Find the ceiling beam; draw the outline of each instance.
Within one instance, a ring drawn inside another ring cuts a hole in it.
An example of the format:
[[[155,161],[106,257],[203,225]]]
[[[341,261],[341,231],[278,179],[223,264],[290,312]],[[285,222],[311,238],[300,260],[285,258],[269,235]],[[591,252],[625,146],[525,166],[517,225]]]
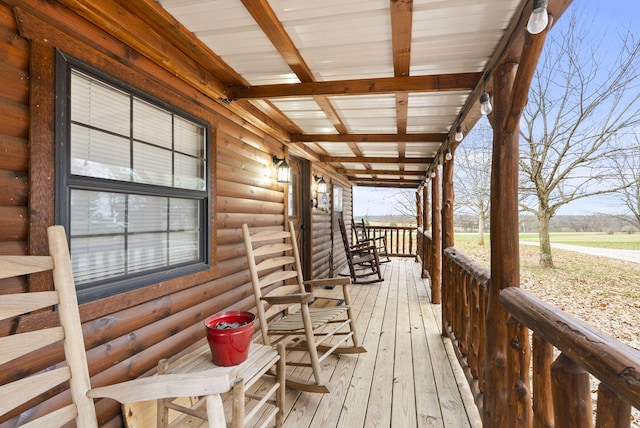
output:
[[[423,180],[419,179],[402,179],[380,178],[357,178],[350,181],[361,183],[411,183],[417,185]]]
[[[349,176],[358,175],[383,175],[406,176],[418,176],[422,177],[425,173],[425,171],[408,171],[378,170],[368,169],[370,170],[350,169],[345,169],[337,168],[335,172]]]
[[[419,182],[409,182],[411,183],[403,182],[387,182],[383,181],[377,182],[361,182],[352,180],[351,183],[358,186],[363,187],[375,187],[380,188],[378,187],[393,188],[418,188],[421,183]]]
[[[387,157],[370,157],[356,156],[352,157],[344,156],[322,156],[319,162],[328,163],[384,163],[407,164],[427,164],[433,162],[434,158],[429,157],[409,158]]]
[[[468,73],[421,76],[404,76],[384,78],[357,79],[320,82],[306,82],[290,84],[280,84],[240,87],[228,87],[229,100],[242,99],[254,99],[314,96],[334,96],[399,93],[406,92],[430,92],[463,91],[472,90],[478,83],[482,77],[482,73]]]
[[[291,143],[299,142],[303,143],[324,142],[343,142],[347,143],[351,142],[356,143],[394,143],[399,142],[412,143],[424,143],[426,142],[441,143],[446,139],[448,133],[418,133],[414,134],[322,134],[294,134],[290,136]]]
[[[394,76],[409,76],[410,72],[410,64],[412,33],[413,9],[413,0],[391,0],[390,5],[394,72]],[[408,117],[408,93],[396,93],[396,120],[397,132],[400,134],[406,133]],[[402,154],[404,154],[404,148],[402,148]]]

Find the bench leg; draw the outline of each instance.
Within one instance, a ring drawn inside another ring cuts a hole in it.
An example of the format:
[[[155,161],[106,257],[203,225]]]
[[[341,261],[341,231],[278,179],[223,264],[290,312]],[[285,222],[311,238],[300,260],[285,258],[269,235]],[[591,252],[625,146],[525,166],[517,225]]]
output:
[[[232,427],[235,428],[244,428],[244,418],[245,402],[244,379],[238,379],[233,387]]]
[[[224,413],[224,409],[222,400],[219,394],[214,394],[206,396],[206,404],[207,414],[209,421],[209,428],[226,428],[226,422]]]

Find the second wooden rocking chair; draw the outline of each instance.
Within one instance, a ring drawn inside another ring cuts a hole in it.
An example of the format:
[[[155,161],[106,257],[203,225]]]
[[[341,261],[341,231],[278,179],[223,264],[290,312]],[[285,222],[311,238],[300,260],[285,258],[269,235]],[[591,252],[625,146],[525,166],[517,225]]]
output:
[[[285,343],[288,350],[308,352],[309,358],[301,362],[287,361],[288,366],[311,367],[313,375],[311,380],[287,376],[286,385],[297,390],[321,393],[329,393],[329,387],[323,378],[320,363],[332,353],[348,354],[367,352],[358,342],[348,287],[351,283],[350,278],[332,278],[303,281],[299,252],[293,224],[289,222],[289,231],[277,230],[262,231],[252,234],[245,223],[242,228],[262,337],[265,344],[270,345]],[[312,290],[317,287],[333,287],[342,286],[342,303],[329,307],[315,308],[310,306],[314,299],[314,293],[305,291],[307,286]]]
[[[350,245],[349,238],[343,219],[338,219],[340,229],[347,259],[349,270],[349,274],[354,284],[366,284],[378,282],[382,282],[384,279],[381,272],[380,263],[376,245],[370,241],[366,241],[361,243]]]

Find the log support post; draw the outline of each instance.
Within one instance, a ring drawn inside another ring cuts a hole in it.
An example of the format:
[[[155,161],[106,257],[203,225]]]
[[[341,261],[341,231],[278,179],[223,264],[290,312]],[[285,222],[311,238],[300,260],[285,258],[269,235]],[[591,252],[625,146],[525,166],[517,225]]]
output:
[[[442,266],[442,232],[441,191],[440,174],[439,167],[433,169],[435,176],[431,179],[432,193],[431,203],[432,213],[432,247],[431,276],[431,300],[433,304],[441,304]]]
[[[443,162],[442,181],[442,209],[441,213],[442,223],[442,246],[441,251],[449,247],[454,247],[454,213],[453,211],[454,197],[453,176],[454,164],[453,158],[447,162],[446,158]],[[446,327],[447,325],[447,317],[451,318],[454,315],[447,312],[452,309],[454,313],[463,308],[455,308],[452,300],[447,298],[447,296],[452,296],[461,290],[448,290],[448,287],[454,287],[454,280],[452,276],[452,270],[448,269],[443,269],[442,280],[442,294],[445,300],[442,306],[442,336],[448,336]],[[441,256],[444,261],[444,254]]]
[[[530,427],[532,418],[529,371],[529,341],[527,328],[512,328],[510,337],[507,325],[509,315],[497,301],[501,289],[519,286],[519,246],[518,207],[519,129],[507,130],[505,124],[510,107],[512,89],[518,67],[516,63],[505,62],[498,66],[493,76],[494,95],[493,99],[494,109],[490,121],[494,131],[491,184],[491,277],[488,292],[484,370],[483,426],[499,428]]]

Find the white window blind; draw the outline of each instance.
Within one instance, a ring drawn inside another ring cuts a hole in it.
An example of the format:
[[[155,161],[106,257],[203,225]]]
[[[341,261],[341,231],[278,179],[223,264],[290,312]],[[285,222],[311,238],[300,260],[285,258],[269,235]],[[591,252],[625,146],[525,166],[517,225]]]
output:
[[[70,246],[75,280],[79,288],[96,283],[104,284],[110,279],[120,279],[188,264],[205,262],[207,191],[206,127],[170,110],[151,103],[133,94],[77,70],[72,69],[70,81],[70,110],[67,187]]]

